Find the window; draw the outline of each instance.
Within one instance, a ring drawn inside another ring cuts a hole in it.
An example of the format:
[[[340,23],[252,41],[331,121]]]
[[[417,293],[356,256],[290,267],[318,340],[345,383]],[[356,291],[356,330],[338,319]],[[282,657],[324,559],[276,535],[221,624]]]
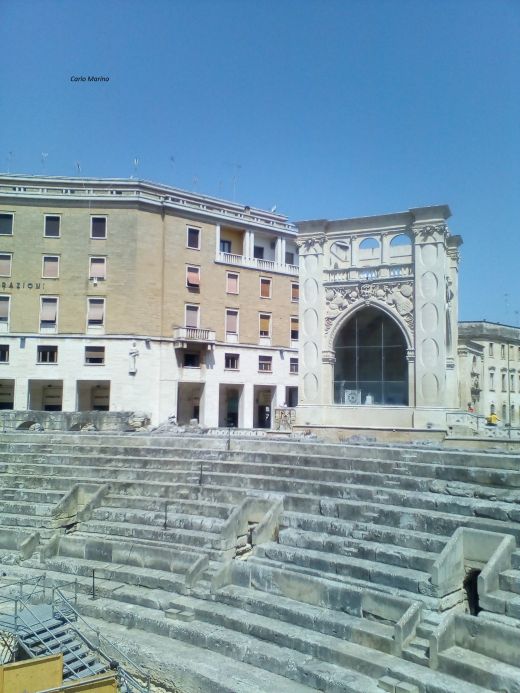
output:
[[[507,388],[507,375],[506,373],[502,373],[501,375],[502,377],[501,378],[502,392],[506,392]]]
[[[58,299],[55,297],[41,297],[40,316],[40,330],[55,331],[57,326]]]
[[[89,257],[89,279],[93,280],[102,281],[106,279],[106,257]]]
[[[200,288],[200,267],[194,266],[186,266],[186,286],[189,288]]]
[[[293,252],[287,251],[285,253],[285,264],[289,264],[294,265],[295,263],[294,264],[295,257]]]
[[[492,371],[490,371],[489,376],[489,388],[490,390],[494,390],[494,372]]]
[[[107,239],[107,218],[95,216],[91,218],[91,239]]]
[[[299,284],[297,283],[292,283],[291,286],[291,301],[294,302],[299,302]]]
[[[238,334],[238,317],[239,315],[238,310],[232,309],[226,309],[225,320],[225,326],[226,336],[234,335],[234,336]]]
[[[265,258],[264,257],[264,248],[260,246],[254,246],[254,258],[261,259]]]
[[[90,365],[103,365],[105,362],[105,346],[85,346],[85,364]]]
[[[296,317],[291,317],[290,322],[290,335],[291,341],[298,341],[299,337],[299,319]]]
[[[0,256],[0,276],[9,277],[11,276],[12,254],[8,253],[2,253]]]
[[[221,252],[230,254],[232,249],[232,244],[230,240],[220,240],[220,250]]]
[[[271,298],[271,286],[272,282],[270,278],[266,278],[260,277],[260,297],[265,298]]]
[[[512,372],[510,375],[510,391],[513,392],[515,391],[515,380],[514,375]]]
[[[9,319],[10,300],[10,296],[4,296],[0,296],[0,327],[6,327],[8,323]]]
[[[494,353],[493,347],[493,343],[489,343],[488,354],[491,357],[493,357]]]
[[[503,404],[502,407],[502,419],[504,423],[506,422],[507,412],[507,408],[506,404]]]
[[[260,355],[259,357],[258,370],[261,372],[272,372],[272,356],[264,356]]]
[[[199,306],[195,305],[185,305],[185,326],[188,328],[198,328],[199,324]]]
[[[259,314],[259,333],[260,337],[270,337],[271,333],[271,314]]]
[[[46,237],[53,238],[60,237],[60,227],[61,217],[53,215],[46,215],[44,219],[44,236]]]
[[[359,250],[368,250],[372,251],[378,249],[380,245],[377,239],[373,237],[369,237],[362,240],[359,245]]]
[[[49,346],[37,346],[37,363],[57,363],[58,359],[58,346]]]
[[[0,363],[8,363],[9,361],[9,345],[0,345]]]
[[[293,374],[298,374],[299,366],[298,358],[290,358],[290,373]]]
[[[505,346],[503,343],[501,346],[501,359],[504,359],[506,357],[505,350]]]
[[[0,235],[13,235],[13,221],[14,215],[10,213],[0,213]]]
[[[183,356],[183,366],[191,368],[200,368],[200,353],[194,352],[186,352]]]
[[[88,327],[99,326],[103,326],[105,317],[105,298],[88,298],[87,323]]]
[[[225,353],[225,369],[232,370],[239,370],[239,354]]]
[[[200,229],[191,227],[187,227],[187,247],[193,249],[200,249]]]
[[[232,294],[239,294],[239,273],[226,272],[226,292]]]
[[[52,256],[44,255],[42,259],[42,278],[59,278],[59,256]]]

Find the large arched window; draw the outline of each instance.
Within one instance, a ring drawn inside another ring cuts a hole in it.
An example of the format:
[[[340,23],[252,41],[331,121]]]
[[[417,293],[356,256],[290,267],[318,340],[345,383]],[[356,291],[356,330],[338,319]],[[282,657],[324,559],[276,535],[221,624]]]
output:
[[[363,404],[408,405],[408,366],[406,358],[406,344],[404,335],[397,323],[383,312],[375,308],[369,307],[358,312],[342,327],[335,341],[334,399],[337,404]]]

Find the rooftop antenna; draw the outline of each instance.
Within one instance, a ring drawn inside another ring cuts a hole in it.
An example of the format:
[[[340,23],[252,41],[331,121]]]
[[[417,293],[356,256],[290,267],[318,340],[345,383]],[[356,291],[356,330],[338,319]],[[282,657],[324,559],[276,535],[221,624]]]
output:
[[[47,162],[48,154],[49,153],[42,152],[41,155],[41,161],[42,169],[42,173],[45,174],[46,162]]]
[[[505,316],[505,321],[507,325],[509,322],[509,293],[505,292],[507,293],[504,293]]]
[[[275,213],[277,209],[277,205],[276,204],[272,206],[270,210],[271,213]]]
[[[173,179],[173,174],[175,163],[175,157],[172,153],[169,158],[172,173],[172,177]]]
[[[135,157],[133,161],[134,175],[133,174],[132,178],[137,178],[137,172],[139,165],[139,158],[137,157]]]
[[[195,175],[192,180],[193,192],[195,192],[197,187],[198,181],[199,180],[197,175]]]
[[[239,163],[233,162],[228,162],[228,165],[234,168],[234,173],[232,179],[233,189],[233,193],[232,198],[234,202],[236,199],[236,190],[238,182],[239,172],[242,167],[243,166]]]
[[[13,151],[9,151],[7,158],[8,170],[7,172],[10,173],[11,165],[14,155]]]
[[[75,165],[78,175],[79,177],[81,174],[81,165],[79,161],[77,161],[76,160]]]

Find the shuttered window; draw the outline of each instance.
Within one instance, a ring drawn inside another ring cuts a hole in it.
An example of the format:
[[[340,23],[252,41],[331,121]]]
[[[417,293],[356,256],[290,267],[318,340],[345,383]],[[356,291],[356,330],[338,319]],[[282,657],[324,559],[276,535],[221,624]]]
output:
[[[188,266],[186,270],[187,276],[186,282],[188,287],[200,287],[200,268],[193,266]]]
[[[260,296],[263,298],[271,298],[271,279],[267,278],[260,278]]]
[[[43,256],[42,271],[42,278],[59,278],[59,256]]]
[[[271,332],[271,315],[267,314],[260,314],[259,320],[260,324],[259,325],[259,329],[260,337],[269,337]]]
[[[101,298],[89,298],[88,303],[87,322],[88,326],[99,326],[104,324],[105,304],[105,299]]]
[[[185,319],[186,327],[193,328],[198,328],[199,320],[199,308],[200,307],[196,306],[186,305]]]
[[[227,274],[226,293],[237,294],[239,293],[239,274],[235,273],[228,272]]]
[[[105,280],[106,278],[106,258],[102,257],[90,257],[89,276],[90,279]]]
[[[11,276],[11,268],[12,254],[0,254],[0,276],[4,276],[8,277]]]
[[[0,296],[0,322],[7,323],[9,317],[10,297],[8,296]]]
[[[54,297],[42,297],[41,300],[40,323],[40,328],[46,328],[55,327],[57,322],[57,317],[58,299]]]
[[[238,334],[238,310],[226,310],[226,334]]]

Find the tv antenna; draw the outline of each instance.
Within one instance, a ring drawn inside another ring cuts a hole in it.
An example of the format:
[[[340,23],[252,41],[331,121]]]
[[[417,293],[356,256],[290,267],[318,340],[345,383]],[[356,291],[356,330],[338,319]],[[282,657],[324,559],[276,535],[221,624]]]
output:
[[[140,162],[138,157],[135,157],[133,161],[134,176],[133,174],[132,178],[137,178],[137,173],[139,165]]]
[[[41,154],[41,158],[42,172],[44,175],[46,166],[48,155],[48,153],[42,152]]]
[[[77,161],[76,160],[75,165],[78,175],[79,177],[81,174],[81,165],[79,161]]]
[[[14,155],[13,151],[9,151],[8,154],[7,159],[8,171],[6,172],[10,173],[11,165]]]
[[[239,174],[242,167],[241,163],[231,162],[227,162],[227,165],[231,166],[234,170],[232,181],[233,192],[232,197],[233,201],[237,200],[236,199],[236,190],[238,182]]]

